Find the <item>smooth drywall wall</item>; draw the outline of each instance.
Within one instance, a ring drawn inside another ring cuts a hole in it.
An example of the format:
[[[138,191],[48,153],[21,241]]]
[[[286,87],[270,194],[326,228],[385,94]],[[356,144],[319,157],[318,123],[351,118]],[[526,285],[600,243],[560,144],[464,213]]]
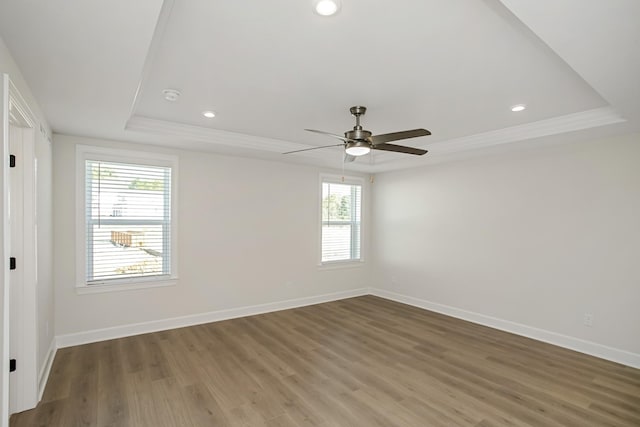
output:
[[[319,257],[320,170],[312,167],[181,150],[169,150],[156,147],[54,134],[54,219],[56,311],[56,334],[62,335],[223,310],[352,290],[368,286],[369,263],[363,262],[352,268],[323,269],[318,267]],[[178,197],[178,282],[176,286],[97,294],[77,294],[75,273],[76,251],[75,148],[77,144],[121,148],[172,154],[179,156]]]
[[[34,130],[35,142],[36,180],[36,195],[37,279],[37,348],[38,378],[42,373],[54,335],[54,299],[52,269],[52,203],[51,198],[52,186],[51,165],[52,161],[51,144],[49,138],[50,130],[46,120],[12,56],[0,37],[0,73],[7,73],[15,86],[36,118],[37,123]]]
[[[399,294],[592,342],[640,355],[640,135],[635,135],[549,147],[377,175],[372,190],[374,273],[375,287]],[[593,314],[593,327],[584,326],[585,313]]]

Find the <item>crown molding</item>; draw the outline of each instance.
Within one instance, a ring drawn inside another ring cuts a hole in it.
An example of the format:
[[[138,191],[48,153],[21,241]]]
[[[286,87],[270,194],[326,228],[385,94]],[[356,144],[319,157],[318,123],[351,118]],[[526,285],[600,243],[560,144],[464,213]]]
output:
[[[490,147],[519,142],[549,136],[626,122],[611,106],[594,109],[588,110],[515,126],[482,133],[425,144],[423,148],[427,148],[432,156],[448,155],[475,150],[481,148]],[[377,157],[376,165],[394,163],[401,169],[406,160],[387,155]],[[414,162],[410,163],[415,166]]]
[[[612,107],[602,107],[511,127],[422,145],[423,148],[427,148],[433,156],[447,155],[538,138],[624,122],[625,121]],[[222,146],[272,153],[277,153],[313,147],[305,144],[226,131],[133,115],[126,124],[125,130],[160,135],[172,141],[190,141]],[[416,164],[415,159],[399,159],[397,155],[385,152],[376,154],[374,164],[366,166],[371,169],[381,165],[395,165],[399,168]],[[324,160],[335,157],[335,150],[317,150],[300,154],[301,158]]]
[[[437,142],[429,145],[430,149],[436,152],[445,154],[482,147],[491,146],[520,141],[569,132],[618,123],[626,121],[610,107],[602,107],[534,122],[449,140]]]
[[[150,133],[181,139],[196,142],[202,142],[214,145],[221,145],[233,147],[279,153],[290,150],[294,150],[309,147],[301,144],[270,138],[261,137],[239,133],[174,122],[156,119],[135,115],[128,120],[125,130]]]

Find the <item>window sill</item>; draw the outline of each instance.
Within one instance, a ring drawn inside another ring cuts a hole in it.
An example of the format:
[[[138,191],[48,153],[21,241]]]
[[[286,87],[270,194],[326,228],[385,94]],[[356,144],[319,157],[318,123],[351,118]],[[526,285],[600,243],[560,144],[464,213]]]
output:
[[[150,281],[143,281],[130,283],[110,284],[80,285],[75,288],[77,294],[81,295],[88,294],[115,292],[144,289],[162,287],[175,286],[178,282],[177,278],[171,278],[173,279]]]
[[[364,260],[361,259],[359,260],[331,261],[318,264],[318,270],[330,270],[350,268],[361,268],[364,264]]]

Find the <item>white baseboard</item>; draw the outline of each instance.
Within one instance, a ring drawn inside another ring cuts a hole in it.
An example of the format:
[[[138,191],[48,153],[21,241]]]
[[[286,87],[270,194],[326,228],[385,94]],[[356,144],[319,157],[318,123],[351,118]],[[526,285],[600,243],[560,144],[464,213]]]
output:
[[[583,353],[629,366],[640,369],[640,354],[633,353],[577,338],[556,333],[501,319],[445,305],[376,288],[370,288],[370,294],[376,296],[443,314],[468,321],[548,343]]]
[[[61,348],[142,334],[266,313],[371,294],[383,298],[410,305],[530,338],[640,369],[640,355],[573,337],[453,307],[376,288],[362,288],[353,290],[263,304],[159,320],[63,335],[58,336],[55,341],[57,348]],[[53,342],[45,365],[42,370],[39,385],[40,396],[42,395],[55,353]]]
[[[125,325],[57,336],[57,348],[61,348],[148,333],[208,323],[242,317],[289,309],[366,295],[370,292],[368,288],[352,290],[269,303],[244,307],[216,311],[141,323]]]
[[[52,366],[57,350],[56,338],[54,337],[52,340],[48,350],[47,355],[42,366],[40,370],[38,381],[38,402],[40,402],[42,398],[49,376]]]

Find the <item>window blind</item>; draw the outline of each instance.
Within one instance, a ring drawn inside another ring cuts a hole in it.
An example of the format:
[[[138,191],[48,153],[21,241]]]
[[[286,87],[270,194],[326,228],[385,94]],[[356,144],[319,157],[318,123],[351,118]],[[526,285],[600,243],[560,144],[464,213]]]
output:
[[[322,234],[321,239],[322,249],[321,262],[352,260],[359,260],[361,256],[361,203],[362,185],[356,185],[323,181],[322,186]]]
[[[86,279],[88,285],[144,277],[171,275],[171,167],[165,167],[87,160],[85,173],[86,205]]]

